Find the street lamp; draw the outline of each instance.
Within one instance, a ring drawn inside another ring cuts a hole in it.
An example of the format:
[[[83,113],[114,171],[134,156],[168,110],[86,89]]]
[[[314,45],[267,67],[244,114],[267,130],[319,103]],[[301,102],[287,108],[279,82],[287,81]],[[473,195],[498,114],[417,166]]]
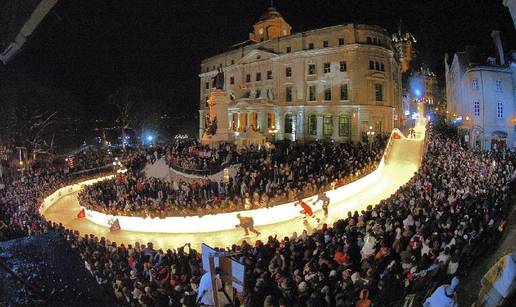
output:
[[[372,138],[374,137],[375,133],[372,126],[369,126],[367,133],[366,131],[367,137],[367,138],[369,145],[371,151],[372,145]]]

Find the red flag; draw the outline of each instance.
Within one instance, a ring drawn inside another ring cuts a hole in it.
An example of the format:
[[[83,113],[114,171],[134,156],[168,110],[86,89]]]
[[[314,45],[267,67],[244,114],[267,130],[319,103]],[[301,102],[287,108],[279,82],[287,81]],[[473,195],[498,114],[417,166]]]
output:
[[[117,219],[111,224],[110,228],[110,232],[114,232],[121,229],[119,222],[119,220]]]
[[[78,219],[83,218],[86,216],[85,211],[85,210],[83,207],[77,215],[77,217]]]

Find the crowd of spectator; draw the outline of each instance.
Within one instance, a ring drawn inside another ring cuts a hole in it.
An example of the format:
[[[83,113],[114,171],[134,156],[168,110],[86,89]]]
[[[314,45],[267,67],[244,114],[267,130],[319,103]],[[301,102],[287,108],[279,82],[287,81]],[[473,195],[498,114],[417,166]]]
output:
[[[230,177],[227,182],[223,180],[216,181],[208,178],[187,182],[181,179],[163,180],[130,173],[85,187],[79,196],[80,204],[86,208],[114,215],[127,215],[159,217],[172,216],[202,215],[262,208],[289,201],[293,201],[300,196],[309,196],[341,186],[359,178],[375,169],[382,156],[388,138],[381,134],[371,144],[351,143],[324,143],[298,144],[290,142],[276,142],[273,147],[246,151],[239,153],[232,151],[230,146],[220,146],[218,150],[208,151],[216,157],[227,156],[239,166],[235,176]],[[194,143],[187,147],[186,155],[193,154],[193,150],[205,150],[203,146],[199,147]],[[178,154],[172,154],[167,150],[167,157],[173,157]],[[220,157],[212,161],[220,161]]]
[[[113,161],[113,156],[117,156],[110,151],[105,148],[92,147],[86,147],[70,155],[65,158],[66,165],[69,169],[70,172],[75,172],[92,169],[99,168],[111,165]]]
[[[373,302],[378,306],[399,305],[404,295],[426,289],[433,282],[442,283],[461,273],[503,230],[508,207],[506,200],[508,190],[515,177],[516,153],[507,151],[492,153],[471,151],[463,148],[445,134],[435,132],[427,148],[421,169],[412,179],[389,198],[361,212],[350,213],[331,227],[325,226],[310,235],[305,231],[285,238],[269,237],[266,242],[257,241],[254,246],[246,242],[227,249],[237,254],[246,267],[245,281],[246,289],[240,301],[246,306],[365,306]],[[97,277],[121,302],[138,305],[167,305],[169,301],[175,306],[195,306],[196,291],[202,272],[202,263],[198,253],[186,246],[177,250],[155,249],[152,244],[121,245],[91,236],[82,237],[67,231],[68,238],[81,252],[88,267]]]
[[[177,140],[169,145],[165,146],[167,163],[172,167],[181,169],[201,171],[220,170],[221,166],[227,163],[230,163],[237,154],[236,148],[234,144],[224,143],[211,147],[196,140],[187,140]]]
[[[239,300],[244,306],[308,306],[312,307],[339,306],[399,306],[402,296],[427,288],[432,282],[443,283],[465,270],[486,248],[486,244],[493,244],[505,226],[508,207],[507,197],[510,187],[514,187],[516,156],[515,151],[480,152],[463,148],[443,129],[435,130],[429,139],[421,167],[414,177],[389,198],[361,212],[352,213],[330,226],[326,225],[310,234],[305,231],[285,238],[269,237],[252,245],[245,241],[227,248],[245,264],[245,289]],[[201,256],[187,244],[176,250],[155,248],[152,243],[128,245],[120,244],[90,235],[82,235],[55,225],[45,224],[37,214],[37,197],[54,186],[28,184],[24,186],[9,186],[0,198],[1,219],[11,227],[13,215],[18,224],[27,225],[21,230],[27,234],[46,227],[59,229],[80,253],[86,267],[93,274],[100,285],[113,294],[120,304],[135,306],[197,306],[199,280],[203,274]],[[16,214],[20,207],[29,202],[26,214]],[[310,160],[305,158],[302,163],[310,166]],[[296,161],[289,159],[290,149],[284,161]]]

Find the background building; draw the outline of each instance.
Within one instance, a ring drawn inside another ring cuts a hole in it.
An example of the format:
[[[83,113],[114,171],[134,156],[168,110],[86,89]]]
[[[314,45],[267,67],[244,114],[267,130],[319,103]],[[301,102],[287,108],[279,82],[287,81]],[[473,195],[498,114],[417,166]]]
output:
[[[402,72],[405,73],[409,71],[411,63],[415,57],[414,45],[416,42],[416,40],[412,34],[408,32],[402,32],[401,21],[399,27],[398,32],[393,35],[392,40],[393,43],[400,60],[401,68]]]
[[[467,47],[465,52],[456,52],[450,64],[445,56],[446,81],[447,113],[450,120],[459,126],[463,140],[471,146],[481,147],[485,149],[502,146],[514,147],[516,143],[515,134],[516,121],[515,114],[516,110],[515,99],[516,79],[516,53],[512,52],[507,60],[504,54],[499,31],[493,31],[491,35],[493,39],[497,53],[497,57],[491,57],[482,60],[473,47]]]
[[[216,75],[218,67],[222,67],[225,77],[224,89],[231,99],[228,111],[229,125],[236,135],[249,129],[255,130],[265,135],[268,140],[279,139],[303,140],[332,139],[340,141],[351,140],[358,141],[367,131],[388,132],[399,124],[401,105],[401,73],[391,45],[391,38],[385,29],[377,26],[352,24],[332,26],[291,35],[291,27],[274,8],[270,8],[254,26],[249,40],[233,46],[230,50],[202,61],[200,77],[200,122],[199,133],[201,137],[205,129],[207,111],[207,100],[213,88],[212,78]]]
[[[439,95],[439,89],[436,75],[425,65],[422,65],[419,69],[411,72],[406,76],[407,79],[404,85],[403,100],[403,104],[405,115],[408,117],[418,113],[417,103],[424,103],[429,111],[430,108],[434,109],[437,105],[441,103],[438,99]]]

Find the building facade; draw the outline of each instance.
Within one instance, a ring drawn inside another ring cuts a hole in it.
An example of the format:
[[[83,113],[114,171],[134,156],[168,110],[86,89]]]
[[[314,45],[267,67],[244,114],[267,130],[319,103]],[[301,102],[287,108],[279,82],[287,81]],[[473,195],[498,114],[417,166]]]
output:
[[[515,116],[516,108],[515,96],[516,84],[516,54],[512,53],[507,60],[503,51],[499,31],[493,31],[492,36],[498,53],[497,57],[490,57],[486,61],[478,58],[472,48],[464,52],[456,52],[450,64],[445,57],[447,109],[448,118],[460,128],[461,136],[464,142],[473,147],[485,149],[516,146],[516,120]]]
[[[230,98],[228,111],[229,125],[237,137],[242,132],[251,129],[263,134],[268,141],[286,139],[304,141],[331,139],[338,141],[359,141],[366,131],[388,132],[398,125],[401,107],[401,77],[400,66],[393,53],[390,36],[385,29],[377,26],[350,24],[328,27],[295,34],[291,34],[291,28],[276,10],[271,8],[253,28],[249,41],[233,46],[230,50],[202,61],[200,77],[200,121],[199,134],[201,138],[206,126],[207,102],[214,85],[212,81],[220,66],[224,73],[224,89]]]

